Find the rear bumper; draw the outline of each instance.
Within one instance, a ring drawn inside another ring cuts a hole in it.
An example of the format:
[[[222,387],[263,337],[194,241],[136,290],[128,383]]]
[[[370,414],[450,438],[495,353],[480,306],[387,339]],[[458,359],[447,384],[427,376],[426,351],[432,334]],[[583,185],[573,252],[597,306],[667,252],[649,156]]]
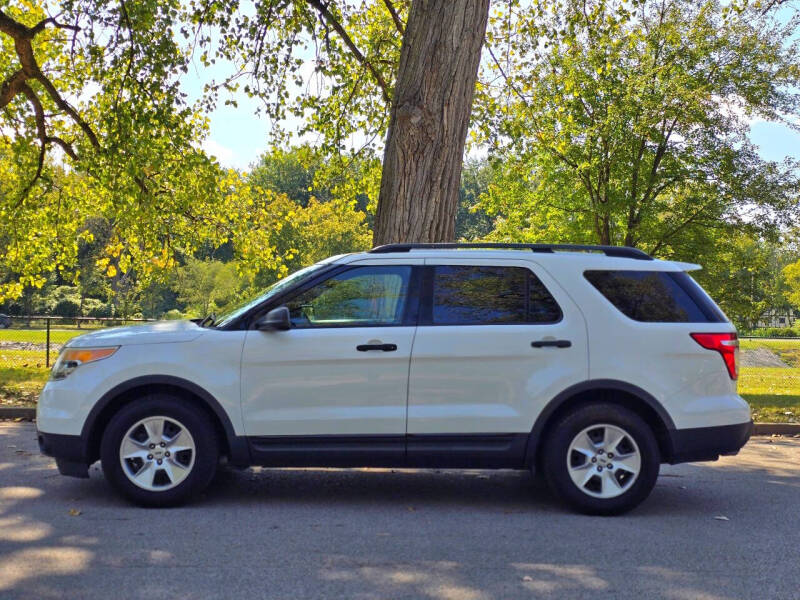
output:
[[[713,461],[718,459],[720,455],[727,455],[736,454],[746,443],[752,434],[753,430],[753,421],[731,425],[672,430],[668,432],[672,451],[668,462],[671,464],[700,461]]]
[[[84,478],[88,478],[88,462],[85,456],[83,440],[80,436],[46,433],[39,431],[37,435],[39,447],[42,454],[55,458],[59,472],[63,475]]]

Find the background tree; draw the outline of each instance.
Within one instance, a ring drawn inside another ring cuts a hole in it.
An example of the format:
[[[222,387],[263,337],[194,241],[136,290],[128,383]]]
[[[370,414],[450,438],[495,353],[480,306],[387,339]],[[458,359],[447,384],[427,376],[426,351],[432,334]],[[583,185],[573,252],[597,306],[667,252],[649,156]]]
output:
[[[239,282],[236,271],[235,264],[216,261],[204,261],[189,257],[185,265],[178,271],[175,287],[179,294],[178,300],[186,305],[189,312],[201,317],[219,311],[237,297]]]
[[[761,159],[747,137],[747,117],[757,116],[788,123],[798,107],[798,69],[797,16],[782,24],[773,11],[753,6],[703,1],[541,0],[530,3],[512,2],[510,11],[494,17],[487,43],[490,60],[483,77],[493,83],[480,87],[478,123],[501,173],[482,203],[492,214],[502,216],[493,237],[501,239],[562,240],[638,246],[661,257],[691,257],[708,248],[726,232],[747,224],[767,235],[797,216],[796,163],[772,164]]]

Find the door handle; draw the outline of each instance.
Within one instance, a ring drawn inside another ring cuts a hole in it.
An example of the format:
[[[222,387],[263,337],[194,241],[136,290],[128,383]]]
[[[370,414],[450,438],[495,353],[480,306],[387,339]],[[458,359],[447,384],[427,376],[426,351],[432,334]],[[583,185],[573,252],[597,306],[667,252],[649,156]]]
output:
[[[567,340],[539,340],[531,343],[531,346],[535,348],[550,347],[564,348],[571,347],[571,341]]]
[[[386,352],[397,351],[397,344],[386,343],[388,344],[364,344],[356,346],[357,351],[364,352],[374,350],[378,350]]]

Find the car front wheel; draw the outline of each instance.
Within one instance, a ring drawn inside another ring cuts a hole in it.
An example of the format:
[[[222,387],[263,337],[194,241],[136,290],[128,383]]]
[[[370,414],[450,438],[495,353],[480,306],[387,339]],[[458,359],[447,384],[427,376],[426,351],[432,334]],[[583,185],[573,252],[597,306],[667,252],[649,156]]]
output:
[[[548,484],[553,492],[573,508],[583,513],[607,515],[623,513],[634,508],[648,496],[655,484],[659,472],[660,460],[659,448],[650,427],[635,413],[621,406],[608,403],[598,403],[584,406],[565,416],[555,425],[545,443],[543,467]]]
[[[219,458],[218,444],[213,425],[205,414],[183,399],[164,394],[158,394],[135,400],[124,407],[111,419],[104,433],[101,444],[101,461],[105,476],[117,491],[139,505],[158,507],[181,504],[205,489],[214,476]]]

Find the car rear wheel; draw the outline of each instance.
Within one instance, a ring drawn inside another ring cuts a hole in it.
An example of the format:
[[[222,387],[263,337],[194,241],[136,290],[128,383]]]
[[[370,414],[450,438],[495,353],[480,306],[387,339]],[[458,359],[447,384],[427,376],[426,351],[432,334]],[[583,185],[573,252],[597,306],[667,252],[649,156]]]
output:
[[[545,442],[543,464],[545,477],[551,490],[574,509],[589,514],[619,514],[633,509],[648,496],[655,484],[659,472],[660,454],[656,440],[649,426],[635,413],[621,406],[608,403],[598,403],[583,406],[558,421]]]
[[[134,502],[144,506],[173,506],[185,502],[205,489],[215,474],[219,456],[218,444],[213,425],[205,414],[183,399],[165,394],[156,394],[134,401],[124,407],[111,419],[104,433],[101,444],[101,460],[104,474],[115,489]]]

